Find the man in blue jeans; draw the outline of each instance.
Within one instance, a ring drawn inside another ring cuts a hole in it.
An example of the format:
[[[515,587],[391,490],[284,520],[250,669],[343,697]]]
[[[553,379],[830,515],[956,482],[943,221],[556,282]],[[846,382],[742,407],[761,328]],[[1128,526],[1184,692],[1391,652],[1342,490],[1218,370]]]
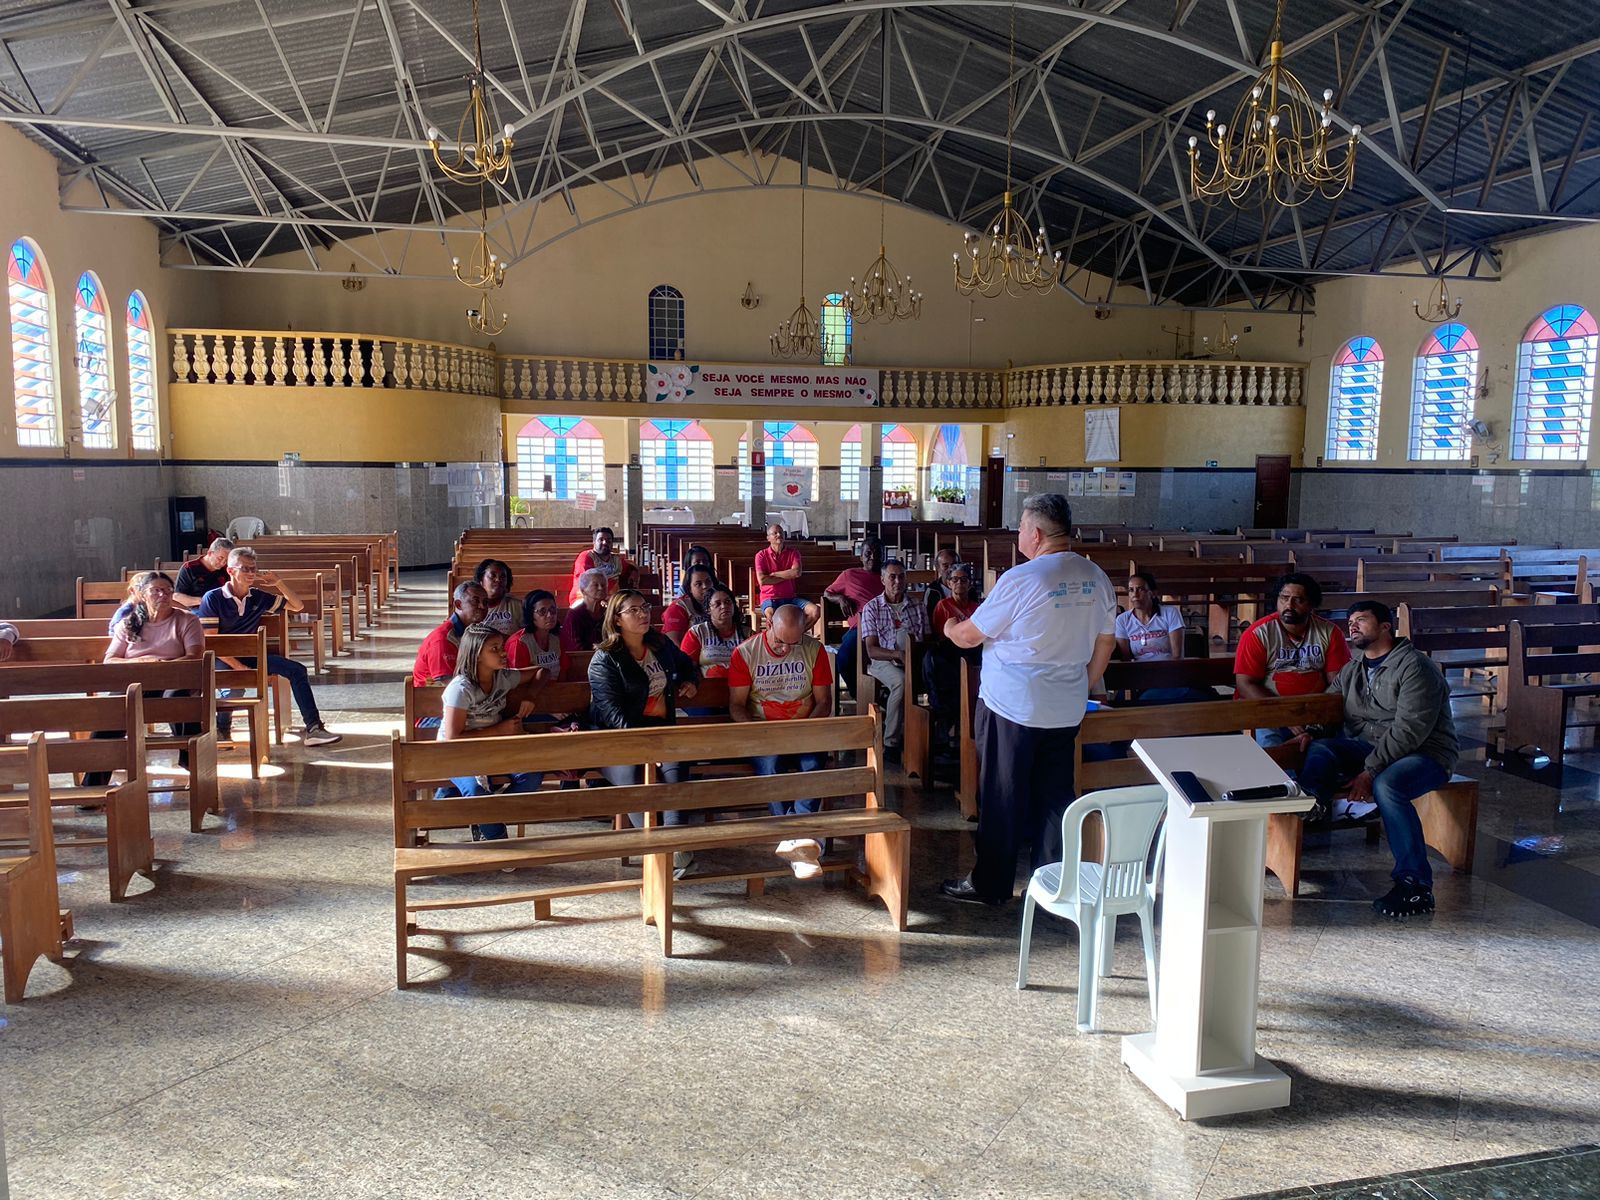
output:
[[[205,593],[195,612],[204,621],[214,620],[219,634],[255,633],[263,619],[285,607],[295,613],[304,607],[297,595],[271,572],[258,570],[256,551],[242,547],[230,550],[227,562],[228,582]],[[276,654],[267,656],[268,674],[287,678],[303,721],[302,744],[309,747],[339,743],[341,736],[330,732],[322,722],[304,665]],[[229,725],[219,716],[219,736],[228,739]],[[248,669],[257,666],[254,658],[238,659]]]
[[[1400,920],[1435,910],[1431,870],[1415,800],[1447,782],[1459,755],[1449,702],[1449,688],[1440,668],[1404,638],[1394,637],[1392,612],[1377,601],[1359,601],[1348,610],[1348,643],[1357,656],[1342,668],[1328,690],[1345,697],[1342,736],[1313,739],[1309,733],[1298,738],[1306,757],[1298,779],[1332,815],[1360,819],[1377,810],[1395,861],[1392,891],[1373,902],[1379,915]],[[1347,800],[1334,801],[1335,792],[1347,786]]]

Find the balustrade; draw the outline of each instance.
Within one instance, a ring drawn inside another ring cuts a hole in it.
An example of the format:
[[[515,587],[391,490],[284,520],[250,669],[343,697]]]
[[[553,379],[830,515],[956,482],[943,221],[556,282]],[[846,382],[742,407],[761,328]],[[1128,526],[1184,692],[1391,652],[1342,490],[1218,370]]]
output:
[[[498,396],[495,355],[473,347],[410,339],[399,339],[349,332],[170,329],[172,381],[178,383],[349,388],[423,389],[488,397]]]

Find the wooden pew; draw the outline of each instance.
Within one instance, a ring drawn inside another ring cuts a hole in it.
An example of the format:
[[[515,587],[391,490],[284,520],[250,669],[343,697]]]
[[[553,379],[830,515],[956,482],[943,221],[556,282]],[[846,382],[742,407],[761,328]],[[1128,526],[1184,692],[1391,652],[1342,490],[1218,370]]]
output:
[[[140,685],[145,722],[195,728],[196,732],[174,735],[167,731],[144,734],[146,752],[175,750],[187,757],[188,785],[163,783],[161,790],[188,791],[191,831],[200,833],[206,812],[221,812],[217,772],[216,697],[217,681],[216,654],[209,650],[199,659],[147,662],[99,662],[106,639],[23,639],[17,643],[16,657],[0,667],[0,698],[123,693],[132,685]],[[147,766],[141,775],[157,777],[172,773],[164,767]]]
[[[1448,582],[1460,584],[1474,582],[1481,586],[1496,586],[1505,594],[1512,592],[1512,576],[1510,559],[1498,557],[1472,560],[1456,559],[1448,562],[1393,558],[1377,559],[1363,558],[1358,562],[1355,591],[1402,590],[1404,586]]]
[[[0,807],[0,839],[20,844],[14,849],[0,849],[0,973],[3,977],[3,998],[8,1005],[22,1002],[31,969],[40,956],[59,962],[63,956],[63,942],[73,937],[72,913],[60,909],[53,837],[47,762],[43,734],[33,733],[26,746],[0,748],[0,789],[11,791],[20,803],[13,807]]]
[[[1600,728],[1600,717],[1589,715],[1574,720],[1572,713],[1575,700],[1600,696],[1600,681],[1570,678],[1600,672],[1600,624],[1592,620],[1581,623],[1525,624],[1520,613],[1510,624],[1506,698],[1506,739],[1508,748],[1517,753],[1530,746],[1543,751],[1554,765],[1563,765],[1566,728]],[[1549,606],[1532,611],[1562,611],[1580,606]]]
[[[121,901],[135,872],[153,874],[154,862],[146,772],[145,720],[140,685],[131,683],[122,695],[0,700],[0,743],[37,733],[65,735],[44,741],[49,772],[53,775],[100,771],[123,774],[123,781],[100,786],[55,787],[48,795],[51,807],[87,807],[103,810],[106,823],[105,837],[56,840],[56,849],[106,847],[110,900]],[[82,735],[114,731],[124,734],[118,738],[91,738]],[[0,808],[29,803],[0,797]]]
[[[1344,703],[1339,695],[1323,693],[1305,696],[1104,710],[1086,715],[1076,744],[1079,761],[1076,785],[1080,795],[1100,788],[1124,786],[1151,782],[1149,771],[1137,757],[1095,762],[1082,762],[1083,746],[1145,738],[1241,732],[1292,725],[1340,725]],[[1475,848],[1479,784],[1467,776],[1455,775],[1445,785],[1415,801],[1426,842],[1462,874],[1471,872]],[[1299,896],[1304,827],[1300,814],[1273,814],[1268,820],[1266,866],[1279,880],[1290,899]],[[1267,751],[1287,770],[1301,766],[1298,750],[1290,744]]]
[[[1487,671],[1498,680],[1506,675],[1510,644],[1510,621],[1519,620],[1527,625],[1580,624],[1600,622],[1600,606],[1576,604],[1529,606],[1480,605],[1436,606],[1432,604],[1404,602],[1395,606],[1397,635],[1405,636],[1444,670]],[[1506,705],[1507,686],[1493,688],[1500,695],[1499,706]]]
[[[918,778],[926,784],[931,778],[931,713],[927,706],[916,703],[917,694],[926,686],[921,659],[927,642],[908,638],[901,650],[901,666],[907,680],[902,705],[902,731],[901,768],[908,777]],[[869,660],[864,638],[858,638],[856,644],[856,675],[855,712],[865,712],[870,705],[885,709],[887,696],[879,682],[868,673]]]
[[[397,983],[407,985],[406,957],[414,912],[525,901],[534,903],[536,919],[548,915],[550,899],[558,896],[620,889],[612,882],[477,898],[413,903],[407,886],[417,878],[633,857],[644,859],[641,898],[645,922],[656,925],[664,955],[672,954],[673,853],[775,845],[784,839],[865,837],[866,892],[883,900],[897,929],[905,929],[909,879],[910,825],[884,807],[879,720],[874,715],[766,723],[761,732],[761,748],[771,754],[866,751],[866,765],[766,777],[706,779],[674,784],[653,783],[656,760],[693,761],[744,757],[751,748],[748,730],[732,725],[471,739],[440,743],[392,741]],[[436,800],[427,798],[434,787],[458,775],[585,769],[596,764],[645,764],[645,785]],[[645,828],[575,833],[566,828],[498,842],[412,845],[421,831],[493,822],[534,824],[618,815],[645,811]],[[780,817],[748,817],[669,827],[658,824],[661,811],[725,810],[771,801],[865,795],[867,806]]]

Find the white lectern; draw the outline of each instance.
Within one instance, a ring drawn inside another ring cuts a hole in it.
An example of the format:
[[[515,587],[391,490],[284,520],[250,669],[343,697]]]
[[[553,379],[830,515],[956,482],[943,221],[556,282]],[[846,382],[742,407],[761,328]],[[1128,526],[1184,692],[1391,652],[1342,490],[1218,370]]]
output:
[[[1224,791],[1290,782],[1276,763],[1246,734],[1136,740],[1132,748],[1167,790],[1168,802],[1156,1031],[1123,1038],[1122,1062],[1185,1120],[1286,1106],[1290,1100],[1290,1078],[1255,1052],[1255,1037],[1267,815],[1309,810],[1314,799],[1299,795],[1252,803],[1216,800]],[[1175,771],[1192,771],[1214,802],[1191,806],[1172,777]]]

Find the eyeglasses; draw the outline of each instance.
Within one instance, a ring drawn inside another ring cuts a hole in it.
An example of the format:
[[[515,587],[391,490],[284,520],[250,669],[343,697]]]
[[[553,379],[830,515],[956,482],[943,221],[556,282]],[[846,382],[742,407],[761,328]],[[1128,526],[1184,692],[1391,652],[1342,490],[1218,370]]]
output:
[[[650,614],[650,610],[647,606],[631,605],[619,609],[618,612],[620,616],[644,616],[648,617]]]
[[[252,566],[239,566],[231,568],[233,574],[248,575],[255,575],[259,573],[259,568]]]

